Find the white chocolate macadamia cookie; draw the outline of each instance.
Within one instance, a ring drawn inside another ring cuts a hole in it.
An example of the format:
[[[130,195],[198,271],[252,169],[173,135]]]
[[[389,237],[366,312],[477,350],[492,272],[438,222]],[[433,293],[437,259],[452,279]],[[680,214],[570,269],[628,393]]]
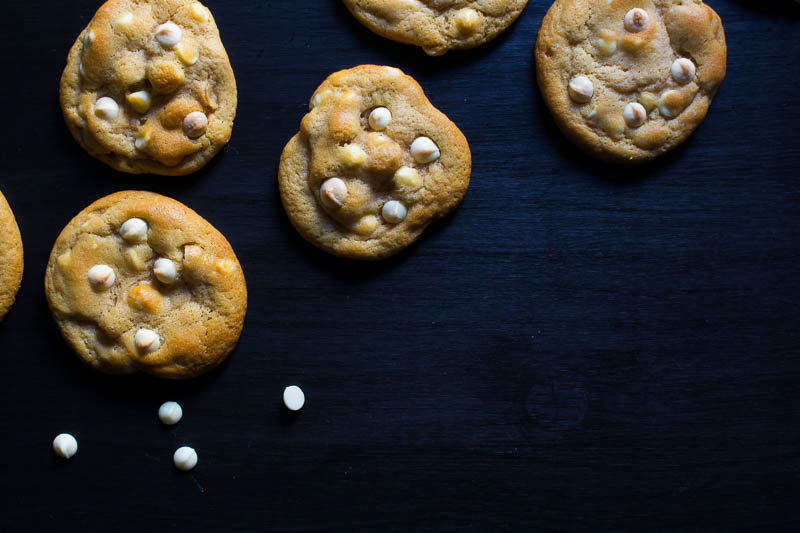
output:
[[[96,369],[109,373],[120,374],[142,371],[166,378],[189,378],[200,374],[220,364],[235,347],[242,329],[247,305],[247,293],[244,276],[235,254],[224,237],[196,213],[177,201],[149,192],[124,191],[100,199],[82,211],[64,229],[54,245],[46,271],[45,291],[53,315],[65,339],[82,359]]]
[[[61,81],[60,100],[66,122],[75,139],[87,152],[118,170],[126,172],[180,175],[191,173],[206,164],[229,141],[237,106],[237,91],[234,76],[217,28],[208,8],[193,0],[110,0],[103,4],[71,48]]]
[[[300,132],[291,139],[282,153],[278,178],[283,205],[293,225],[307,240],[326,251],[344,257],[360,259],[380,259],[398,252],[419,237],[428,224],[452,211],[462,199],[469,184],[471,157],[467,142],[460,130],[428,101],[420,86],[396,68],[366,65],[334,73],[317,90],[311,99],[311,111],[302,119]]]
[[[398,42],[420,46],[428,55],[439,56],[450,50],[476,47],[495,38],[513,23],[527,4],[527,0],[344,0],[345,5],[362,24],[375,33]]]
[[[595,156],[617,162],[637,162],[649,160],[675,147],[689,137],[706,115],[710,104],[726,73],[726,46],[724,32],[720,19],[714,11],[699,0],[556,0],[543,20],[536,46],[537,79],[542,94],[560,129],[578,146]]]

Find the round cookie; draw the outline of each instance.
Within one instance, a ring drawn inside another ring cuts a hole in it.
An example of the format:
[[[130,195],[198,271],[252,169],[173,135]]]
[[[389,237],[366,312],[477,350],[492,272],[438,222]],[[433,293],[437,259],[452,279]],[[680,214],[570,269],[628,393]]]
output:
[[[556,0],[543,20],[536,45],[537,79],[543,96],[561,130],[576,144],[592,155],[617,162],[638,162],[648,160],[666,152],[683,142],[702,121],[726,71],[726,45],[723,27],[717,14],[699,0]]]
[[[104,197],[80,212],[63,230],[54,245],[46,271],[45,291],[53,315],[64,337],[81,358],[95,368],[108,373],[123,374],[141,370],[164,378],[187,378],[196,376],[220,364],[232,352],[242,330],[247,304],[247,293],[244,275],[234,252],[224,236],[195,212],[175,200],[151,192],[125,191]]]
[[[13,303],[21,283],[23,272],[23,247],[20,232],[13,213],[4,195],[0,191],[0,321],[6,315]]]
[[[380,259],[398,252],[417,239],[430,223],[452,211],[461,201],[469,184],[471,156],[468,144],[460,130],[430,103],[417,82],[396,68],[366,65],[332,74],[316,91],[311,100],[309,113],[302,119],[300,131],[289,141],[281,156],[278,179],[283,205],[293,225],[308,241],[326,251],[344,257],[359,259]]]
[[[206,7],[194,0],[108,0],[98,11],[71,48],[61,80],[60,101],[66,122],[75,139],[87,152],[118,170],[131,173],[149,173],[165,175],[186,175],[204,166],[229,140],[237,107],[237,91],[234,76],[212,15]]]
[[[362,24],[372,31],[384,37],[403,43],[421,46],[426,53],[433,56],[439,56],[453,49],[473,48],[492,40],[512,24],[527,4],[527,0],[344,0],[345,5]]]

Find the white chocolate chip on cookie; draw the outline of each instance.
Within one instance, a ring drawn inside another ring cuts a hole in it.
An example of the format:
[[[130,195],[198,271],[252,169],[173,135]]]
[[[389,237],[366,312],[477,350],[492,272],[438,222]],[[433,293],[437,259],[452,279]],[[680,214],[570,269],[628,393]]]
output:
[[[142,90],[127,95],[126,99],[133,109],[140,114],[144,114],[150,109],[151,103],[151,97],[147,91]]]
[[[640,32],[647,28],[649,21],[649,15],[643,8],[633,8],[627,12],[624,18],[624,24],[626,29],[630,32]]]
[[[440,158],[440,151],[438,147],[430,138],[422,136],[415,139],[410,146],[410,151],[412,156],[417,163],[424,164],[433,162]]]
[[[422,178],[417,170],[411,167],[403,166],[395,172],[393,179],[395,186],[412,191],[418,190],[422,186],[423,182]]]
[[[133,16],[131,12],[126,12],[119,17],[114,21],[118,26],[126,27],[130,25],[133,21]]]
[[[617,32],[610,30],[601,30],[599,33],[599,37],[595,44],[596,48],[602,55],[607,56],[613,55],[617,48]]]
[[[571,79],[568,85],[568,90],[570,98],[577,103],[587,103],[592,99],[594,91],[593,83],[586,76],[578,76],[572,79]]]
[[[380,223],[377,217],[373,215],[366,215],[361,218],[356,225],[354,229],[359,234],[363,236],[367,236],[372,234],[379,227]]]
[[[158,334],[151,330],[143,328],[141,328],[136,333],[134,337],[134,343],[137,349],[141,352],[148,353],[156,351],[160,348],[161,344]]]
[[[192,66],[199,60],[199,51],[197,45],[194,44],[187,41],[180,41],[175,48],[176,57],[186,66]]]
[[[120,227],[120,234],[125,241],[133,243],[143,242],[146,238],[148,229],[147,223],[143,220],[138,218],[132,218],[124,222]]]
[[[685,84],[695,80],[696,70],[695,64],[690,59],[681,57],[674,61],[671,67],[671,75],[678,84]]]
[[[95,35],[93,31],[90,29],[85,32],[83,41],[84,45],[88,47],[89,46],[93,43],[95,39]]]
[[[208,126],[208,118],[203,112],[195,111],[188,114],[183,121],[183,128],[187,136],[191,138],[197,138],[205,134]]]
[[[193,3],[190,7],[189,11],[191,16],[195,21],[204,23],[208,21],[208,12],[206,8],[202,4],[198,3]]]
[[[463,34],[467,34],[475,32],[477,30],[480,20],[479,14],[476,10],[469,8],[463,8],[456,13],[455,18],[456,25],[459,31]]]
[[[368,122],[372,129],[378,131],[384,131],[391,121],[392,117],[391,113],[386,107],[378,107],[370,113]]]
[[[182,37],[182,31],[174,22],[167,22],[158,26],[155,31],[155,38],[164,48],[171,48],[181,41]]]
[[[87,276],[90,283],[94,288],[101,290],[106,290],[113,286],[116,280],[116,276],[114,270],[110,267],[106,265],[94,265],[88,272]]]
[[[349,144],[341,148],[341,156],[342,160],[345,165],[358,167],[363,165],[366,161],[367,157],[366,153],[359,145]]]
[[[337,209],[342,206],[347,196],[347,187],[343,180],[339,178],[330,178],[323,183],[320,189],[320,198],[322,203],[327,207],[333,209]]]
[[[96,101],[94,111],[95,115],[102,119],[110,121],[116,119],[119,113],[119,106],[111,97],[101,97]]]
[[[406,216],[408,210],[401,202],[394,200],[385,203],[382,209],[382,216],[385,221],[392,224],[396,224],[402,222]]]
[[[168,285],[176,282],[179,278],[174,262],[167,258],[159,258],[154,263],[153,272],[156,278],[161,282]]]
[[[627,104],[623,112],[623,117],[627,125],[631,128],[638,128],[647,120],[647,112],[643,105],[637,102],[633,102]]]

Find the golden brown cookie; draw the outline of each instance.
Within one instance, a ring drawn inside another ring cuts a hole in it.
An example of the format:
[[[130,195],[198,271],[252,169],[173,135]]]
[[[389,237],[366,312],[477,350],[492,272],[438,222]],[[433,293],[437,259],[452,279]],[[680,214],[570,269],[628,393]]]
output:
[[[639,162],[658,156],[682,143],[702,121],[726,71],[726,45],[723,27],[717,14],[699,0],[556,0],[543,20],[536,45],[537,78],[544,98],[561,130],[576,144],[593,155],[618,162]]]
[[[398,42],[420,46],[428,55],[439,56],[450,50],[476,47],[495,38],[513,23],[527,4],[527,0],[344,0],[345,5],[362,24],[375,33]]]
[[[302,119],[300,131],[289,141],[282,154],[279,171],[279,186],[284,207],[293,225],[307,240],[326,251],[340,256],[361,259],[380,259],[396,253],[414,241],[432,221],[447,214],[459,204],[469,184],[471,157],[467,142],[460,130],[443,114],[433,107],[416,81],[396,68],[366,65],[334,73],[317,89],[311,100],[309,113]]]
[[[194,0],[110,0],[103,4],[72,47],[61,81],[60,100],[67,125],[77,141],[88,153],[123,172],[183,175],[203,167],[229,141],[237,106],[237,91],[234,76],[212,15],[206,7]]]
[[[233,250],[223,235],[191,209],[172,199],[151,192],[125,191],[104,197],[80,212],[64,229],[54,245],[46,271],[45,290],[52,313],[64,337],[81,358],[98,370],[119,374],[143,371],[165,378],[186,378],[196,376],[220,364],[232,352],[242,330],[247,304],[247,293],[244,275]]]
[[[23,247],[19,229],[13,213],[2,192],[0,192],[0,321],[4,317],[13,304],[21,282],[23,273]]]

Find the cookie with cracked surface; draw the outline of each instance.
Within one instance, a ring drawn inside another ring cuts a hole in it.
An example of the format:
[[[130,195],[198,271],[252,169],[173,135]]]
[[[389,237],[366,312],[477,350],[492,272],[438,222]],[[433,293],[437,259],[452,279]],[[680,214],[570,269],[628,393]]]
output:
[[[280,192],[284,207],[294,227],[311,243],[330,253],[354,259],[379,259],[395,254],[417,239],[430,223],[452,211],[459,204],[467,189],[471,170],[471,155],[467,141],[457,126],[431,104],[416,81],[394,67],[364,65],[332,74],[316,91],[311,99],[309,112],[302,120],[300,130],[289,142],[282,153],[278,175]]]
[[[110,0],[103,4],[71,48],[61,80],[60,101],[66,122],[73,136],[87,152],[116,169],[124,172],[169,175],[186,175],[204,166],[230,139],[237,103],[237,89],[231,66],[210,11],[200,3],[192,0]]]
[[[6,315],[13,303],[21,283],[23,272],[23,247],[19,229],[13,213],[4,195],[0,191],[0,321]]]
[[[428,55],[439,56],[453,49],[473,48],[494,39],[514,22],[527,4],[527,0],[344,0],[345,5],[362,24],[375,33],[398,42],[420,46]]]
[[[228,241],[212,225],[186,206],[170,198],[149,192],[123,191],[98,200],[79,213],[65,228],[56,241],[46,270],[45,289],[50,308],[64,337],[81,358],[95,368],[108,373],[121,374],[143,371],[165,378],[187,378],[199,375],[221,363],[235,347],[242,329],[247,305],[247,290],[242,269]]]
[[[537,78],[542,94],[558,125],[570,140],[592,155],[617,162],[638,162],[648,160],[664,153],[682,143],[702,121],[726,71],[726,46],[724,32],[719,16],[699,0],[556,0],[542,22],[536,45]]]

